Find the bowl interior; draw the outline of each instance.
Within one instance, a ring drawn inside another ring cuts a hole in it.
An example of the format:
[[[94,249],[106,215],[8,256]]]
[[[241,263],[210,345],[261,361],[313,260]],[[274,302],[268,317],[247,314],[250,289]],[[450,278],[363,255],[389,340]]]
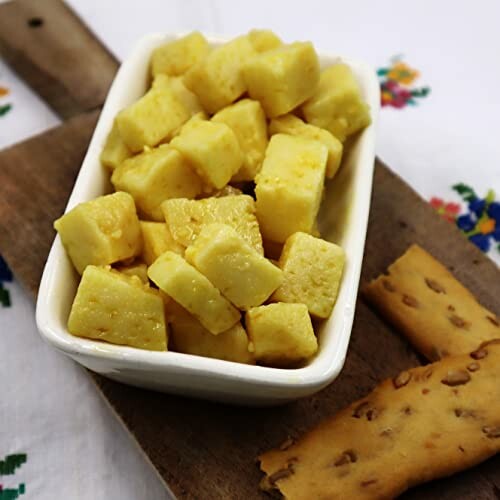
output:
[[[333,314],[317,328],[320,347],[318,354],[305,367],[291,370],[240,365],[233,369],[228,368],[232,363],[169,352],[156,353],[74,337],[67,332],[66,324],[79,279],[57,236],[54,242],[44,273],[37,308],[38,323],[43,336],[52,344],[70,354],[82,353],[139,364],[146,363],[160,367],[179,364],[230,376],[236,374],[256,379],[272,376],[284,383],[316,382],[321,379],[331,378],[340,371],[344,360],[351,330],[363,253],[370,199],[374,157],[374,129],[379,107],[379,89],[375,74],[369,66],[347,59],[341,59],[351,66],[359,82],[363,96],[371,107],[373,123],[356,137],[346,150],[342,166],[335,178],[327,183],[318,221],[322,237],[343,247],[347,256],[344,274]],[[149,84],[149,58],[153,49],[165,41],[182,35],[148,35],[139,42],[131,55],[122,65],[111,88],[70,199],[66,211],[83,202],[112,191],[108,172],[100,165],[99,156],[116,114],[144,94]],[[339,57],[320,55],[321,66],[325,67],[339,61]],[[215,37],[207,37],[214,47],[228,40]]]

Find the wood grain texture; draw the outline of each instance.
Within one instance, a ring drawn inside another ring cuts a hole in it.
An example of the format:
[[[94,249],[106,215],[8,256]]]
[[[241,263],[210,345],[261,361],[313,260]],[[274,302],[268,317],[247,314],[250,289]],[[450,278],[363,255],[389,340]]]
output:
[[[51,223],[63,212],[97,120],[99,112],[93,111],[68,120],[64,124],[0,152],[0,252],[15,272],[16,276],[35,297],[43,267],[55,234]]]
[[[19,0],[0,4],[0,54],[19,75],[64,119],[96,108],[102,105],[118,66],[114,58],[95,37],[75,14],[60,0]]]

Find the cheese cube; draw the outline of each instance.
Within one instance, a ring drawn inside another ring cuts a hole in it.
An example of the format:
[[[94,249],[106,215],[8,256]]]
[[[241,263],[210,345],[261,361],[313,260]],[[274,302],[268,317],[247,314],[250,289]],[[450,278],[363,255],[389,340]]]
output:
[[[107,137],[107,138],[100,156],[101,163],[106,167],[112,170],[119,166],[123,161],[131,156],[132,152],[128,149],[119,132],[116,121],[115,121],[111,130]]]
[[[134,152],[140,152],[144,146],[155,146],[170,135],[177,128],[190,118],[191,113],[179,100],[171,89],[166,76],[161,75],[155,79],[155,85],[140,99],[119,113],[116,120],[121,137],[129,149]]]
[[[283,43],[279,37],[274,33],[270,30],[266,30],[254,29],[249,32],[247,36],[254,49],[258,52],[263,52],[277,48],[283,45]]]
[[[167,145],[163,145],[157,148],[146,150],[142,153],[127,160],[114,170],[111,180],[116,190],[128,192],[133,196],[139,212],[144,218],[160,221],[164,220],[160,205],[165,199],[182,197],[193,198],[202,191],[202,181],[181,154],[176,150]]]
[[[236,136],[241,150],[243,154],[243,163],[241,167],[232,178],[233,181],[251,181],[260,170],[268,142],[266,117],[259,102],[248,99],[244,99],[234,104],[223,109],[211,118],[213,122],[224,123],[232,129]]]
[[[202,61],[192,67],[184,76],[184,84],[198,96],[203,107],[208,113],[212,114],[233,102],[247,90],[242,73],[242,68],[246,61],[255,56],[256,52],[247,36],[241,36],[215,49]]]
[[[343,150],[343,146],[341,142],[328,131],[312,125],[304,123],[301,119],[291,114],[288,114],[272,120],[269,126],[269,131],[270,135],[281,133],[300,136],[316,140],[324,144],[329,150],[326,168],[326,178],[333,178],[340,166]]]
[[[209,198],[197,200],[177,199],[167,200],[161,205],[168,227],[175,241],[186,247],[192,244],[204,226],[214,223],[220,223],[229,225],[235,229],[246,242],[263,255],[262,239],[255,213],[255,202],[249,195],[235,195],[216,198]]]
[[[255,364],[255,359],[248,349],[248,337],[243,327],[239,322],[227,330],[217,335],[212,334],[197,320],[176,302],[171,300],[166,307],[167,318],[170,328],[169,348],[174,351],[194,355],[207,357],[248,364]]]
[[[306,305],[311,315],[324,319],[330,316],[337,296],[345,260],[345,255],[342,248],[334,244],[307,234],[298,232],[288,238],[279,261],[279,265],[284,274],[284,279],[282,284],[272,296],[272,300],[279,302],[296,303],[302,303]]]
[[[352,71],[348,65],[339,63],[329,67],[321,73],[319,85],[315,93],[302,107],[302,111],[307,122],[328,130],[341,141],[345,141],[347,137],[369,125],[371,121],[369,107],[363,100],[359,86]]]
[[[283,242],[292,234],[298,231],[310,233],[313,229],[315,219],[318,212],[322,196],[328,151],[327,147],[318,141],[296,136],[277,134],[271,137],[261,172],[257,175],[255,192],[256,196],[257,217],[259,221],[263,237],[276,242]]]
[[[184,247],[176,242],[171,235],[166,223],[140,221],[143,240],[143,244],[142,257],[145,263],[149,266],[162,254],[167,251],[172,251],[180,255],[184,255]]]
[[[176,137],[181,134],[184,130],[188,130],[191,126],[194,123],[198,121],[204,121],[208,120],[208,116],[205,112],[201,111],[191,116],[191,118],[182,125],[172,132],[171,137],[172,139]]]
[[[147,265],[144,263],[139,261],[135,261],[128,265],[118,265],[116,268],[117,271],[125,275],[130,276],[135,276],[139,278],[143,284],[149,284],[149,280],[147,274]]]
[[[185,86],[181,77],[173,77],[169,79],[169,84],[172,91],[175,96],[189,112],[193,115],[200,113],[204,113],[204,111],[198,97]]]
[[[105,265],[132,258],[140,254],[142,245],[142,238],[133,198],[128,193],[120,192],[109,195],[105,195],[78,205],[53,223],[67,252],[77,271],[82,274],[87,265]]]
[[[245,310],[263,303],[282,282],[282,272],[253,248],[230,226],[222,224],[209,224],[203,228],[192,246],[188,247],[185,254],[186,260],[192,264],[203,274],[220,290],[223,295],[237,307]]]
[[[272,118],[289,112],[312,96],[315,91],[319,81],[319,61],[311,42],[298,42],[290,45],[284,45],[273,50],[264,52],[248,61],[244,67],[243,72],[249,95],[253,99],[260,101],[267,116]]]
[[[148,276],[161,290],[185,308],[189,312],[198,319],[201,324],[214,335],[219,334],[229,329],[239,321],[240,313],[223,297],[218,289],[202,274],[176,253],[167,251],[158,258],[148,269]]]
[[[207,41],[203,35],[196,31],[174,41],[171,41],[161,45],[153,51],[151,59],[151,72],[154,78],[159,74],[163,74],[175,76],[184,74],[190,68],[195,64],[205,58],[210,49]]]
[[[200,176],[210,185],[220,189],[226,185],[234,174],[239,170],[243,162],[243,156],[236,135],[227,124],[196,120],[187,127],[183,128],[180,134],[171,141],[170,145],[179,151]]]
[[[165,321],[163,301],[157,292],[141,282],[139,278],[127,276],[108,268],[89,265],[85,269],[72,306],[68,322],[68,331],[75,336],[83,337],[150,350],[163,351],[167,350],[167,327]]]
[[[263,364],[278,367],[291,367],[305,360],[316,353],[318,347],[317,342],[307,308],[304,304],[292,304],[279,303],[256,307],[247,312],[245,322],[250,340],[250,350],[254,352],[256,360]]]

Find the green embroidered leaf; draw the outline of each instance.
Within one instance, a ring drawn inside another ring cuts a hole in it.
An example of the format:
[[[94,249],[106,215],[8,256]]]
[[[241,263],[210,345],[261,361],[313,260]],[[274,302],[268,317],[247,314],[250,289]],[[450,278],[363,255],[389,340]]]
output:
[[[454,185],[453,184],[452,189],[455,191],[461,196],[463,200],[468,202],[476,200],[478,198],[474,190],[470,187],[465,184],[461,183],[458,184]]]
[[[26,490],[25,485],[24,483],[21,483],[18,488],[12,488],[2,489],[0,485],[0,500],[15,500],[19,498],[19,496],[24,494]]]
[[[22,454],[17,454],[7,455],[4,460],[0,460],[0,475],[9,475],[14,474],[15,470],[25,463],[27,459],[27,455],[24,453],[20,453]]]
[[[477,196],[473,193],[469,194],[467,194],[462,196],[463,200],[469,202],[475,201],[477,198]]]
[[[0,304],[4,307],[9,307],[11,306],[10,295],[9,291],[7,289],[3,288],[2,284],[0,282]],[[0,462],[0,475],[1,473],[1,463],[3,462]]]
[[[487,194],[485,200],[487,206],[489,206],[494,200],[495,202],[495,193],[493,189],[490,189]]]
[[[422,87],[424,88],[420,88],[411,90],[411,95],[415,97],[423,97],[427,96],[430,92],[430,88],[428,87]]]
[[[379,68],[377,71],[377,75],[380,76],[385,76],[389,71],[389,69],[385,68]]]
[[[0,106],[0,117],[4,116],[5,115],[12,109],[12,105],[10,104],[5,104],[7,105]]]

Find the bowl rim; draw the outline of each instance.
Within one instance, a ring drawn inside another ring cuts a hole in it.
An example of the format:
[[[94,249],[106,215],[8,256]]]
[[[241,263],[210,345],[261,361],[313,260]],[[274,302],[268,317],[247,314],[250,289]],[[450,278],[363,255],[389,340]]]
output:
[[[321,357],[316,356],[308,365],[300,368],[288,369],[251,365],[169,351],[163,352],[150,351],[77,337],[53,325],[57,323],[51,315],[51,303],[54,299],[54,290],[56,286],[54,269],[60,264],[59,254],[62,247],[59,235],[55,237],[44,268],[36,305],[36,323],[42,338],[55,348],[74,358],[88,357],[112,361],[124,367],[157,371],[161,373],[174,370],[199,375],[213,379],[238,381],[266,387],[283,388],[319,389],[329,384],[340,372],[343,367],[351,334],[365,242],[371,196],[375,155],[375,132],[380,104],[380,91],[375,71],[368,63],[341,56],[342,61],[361,70],[366,77],[365,82],[369,89],[367,96],[371,110],[372,124],[363,131],[362,157],[358,161],[371,163],[371,168],[366,167],[364,171],[365,178],[362,184],[363,192],[354,206],[357,215],[356,226],[361,235],[359,252],[351,282],[341,284],[350,287],[346,295],[353,299],[354,304],[349,311],[343,310],[343,336],[339,344],[330,346],[330,352],[323,352]],[[113,106],[113,96],[117,88],[123,84],[123,77],[135,63],[136,56],[148,44],[180,38],[188,32],[170,32],[143,35],[134,45],[131,52],[120,66],[111,86],[65,209],[65,213],[84,200],[80,193],[91,179],[92,163],[100,152],[99,138],[109,121],[113,122],[116,111]],[[203,32],[210,44],[219,44],[232,40],[231,36],[213,35]],[[319,58],[338,59],[339,56],[322,51],[318,53]]]

